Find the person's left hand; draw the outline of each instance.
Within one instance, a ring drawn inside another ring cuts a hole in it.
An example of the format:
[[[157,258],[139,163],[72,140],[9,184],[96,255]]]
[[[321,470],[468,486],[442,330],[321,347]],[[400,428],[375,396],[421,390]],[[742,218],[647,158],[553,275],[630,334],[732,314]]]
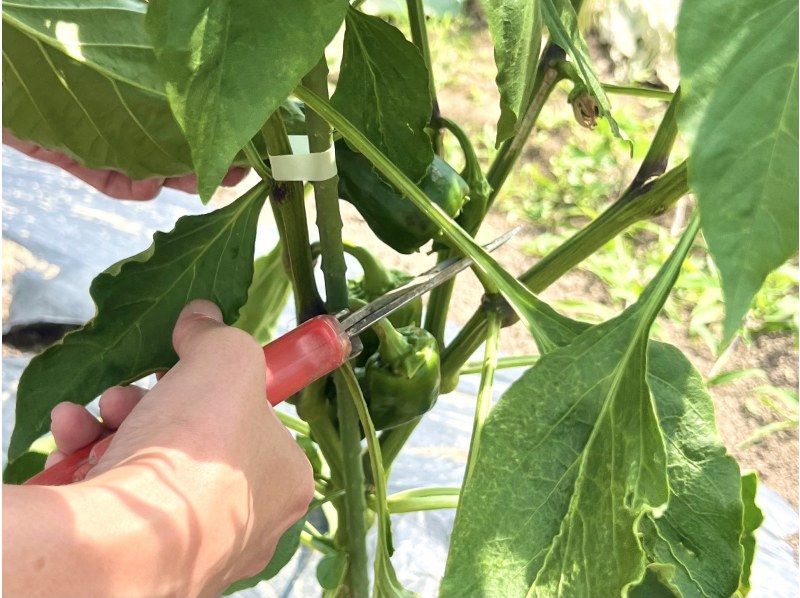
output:
[[[154,199],[165,186],[192,194],[197,194],[197,175],[191,174],[175,177],[161,177],[139,180],[134,180],[120,172],[108,169],[97,169],[87,168],[63,153],[46,149],[32,142],[19,139],[4,127],[2,139],[3,143],[33,158],[58,166],[108,196],[117,199],[143,201]],[[228,172],[222,182],[222,186],[233,186],[239,183],[246,175],[249,169],[241,167],[233,167]]]

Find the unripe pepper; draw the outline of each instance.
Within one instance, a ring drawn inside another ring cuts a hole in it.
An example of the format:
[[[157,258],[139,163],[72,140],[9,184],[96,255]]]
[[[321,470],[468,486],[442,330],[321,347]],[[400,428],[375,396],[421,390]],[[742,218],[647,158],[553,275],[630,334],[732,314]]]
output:
[[[400,253],[411,254],[439,234],[439,228],[433,223],[409,200],[383,179],[364,156],[349,149],[344,142],[338,141],[335,148],[337,165],[339,173],[339,192],[341,197],[355,206],[374,233],[385,243]],[[468,186],[458,173],[437,155],[419,185],[422,191],[451,217],[457,217],[466,201]]]
[[[378,351],[367,360],[364,373],[363,388],[371,417],[377,430],[392,428],[401,425],[421,416],[432,408],[439,394],[440,380],[440,362],[437,342],[430,333],[413,325],[396,329],[385,319],[376,323],[375,330],[380,340]]]
[[[350,301],[350,309],[353,311],[410,281],[413,277],[402,271],[386,267],[367,249],[350,244],[345,242],[343,250],[357,259],[364,273],[361,278],[348,280],[348,290]],[[421,322],[422,306],[422,298],[418,297],[388,316],[389,321],[396,327],[403,327],[412,325],[419,326]],[[356,365],[362,366],[368,357],[378,349],[378,337],[370,328],[359,334],[363,347],[362,353],[356,360]]]

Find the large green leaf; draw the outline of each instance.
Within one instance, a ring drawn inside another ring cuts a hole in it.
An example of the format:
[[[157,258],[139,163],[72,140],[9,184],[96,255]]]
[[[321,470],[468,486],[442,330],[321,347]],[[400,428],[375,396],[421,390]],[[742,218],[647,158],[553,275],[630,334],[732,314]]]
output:
[[[673,421],[674,430],[657,418],[680,412],[698,398],[694,379],[687,379],[687,396],[673,390],[654,396],[658,414],[647,385],[654,371],[668,371],[677,364],[673,350],[657,343],[648,348],[647,337],[650,324],[663,303],[696,231],[696,221],[663,269],[635,305],[613,320],[580,332],[584,326],[565,323],[553,337],[553,347],[507,391],[485,424],[475,470],[463,491],[441,593],[445,596],[477,595],[586,596],[617,595],[644,578],[646,566],[664,576],[671,564],[652,561],[638,539],[640,518],[660,513],[667,500],[667,476],[678,473],[671,448],[676,436],[695,432]],[[724,506],[738,499],[738,471],[722,452],[721,472],[733,475],[733,492],[725,495]],[[733,553],[737,553],[740,524],[724,519],[733,526]],[[574,339],[564,346],[564,330],[575,329]],[[720,574],[738,576],[738,566]],[[652,365],[646,379],[646,350]],[[671,433],[665,450],[663,429]],[[671,404],[677,396],[682,402],[677,407]],[[699,413],[711,413],[709,405]]]
[[[665,583],[682,596],[731,596],[738,586],[742,560],[740,537],[742,529],[742,505],[740,471],[734,459],[728,455],[715,429],[713,404],[700,375],[676,347],[655,342],[651,347],[648,371],[648,383],[655,399],[659,422],[667,444],[670,497],[666,511],[659,517],[645,516],[640,527],[649,561],[672,567],[672,573],[663,575]]]
[[[300,541],[300,536],[306,521],[305,516],[294,524],[283,534],[279,540],[274,553],[269,562],[263,570],[254,576],[236,582],[227,588],[224,593],[226,595],[252,587],[261,582],[275,577],[288,563],[297,551]]]
[[[494,56],[497,69],[496,83],[500,91],[500,102],[501,114],[498,122],[496,144],[500,143],[514,134],[527,106],[538,63],[542,30],[541,6],[539,0],[480,0],[487,18],[494,46]]]
[[[302,78],[319,60],[325,48],[340,27],[347,5],[347,0],[200,0],[189,2],[178,0],[152,0],[149,5],[147,23],[166,84],[167,94],[174,113],[188,140],[198,175],[198,186],[202,198],[208,199],[227,171],[237,153],[258,131],[268,117],[292,91]]]
[[[746,596],[750,590],[750,575],[756,548],[756,541],[755,532],[764,520],[763,513],[755,502],[758,480],[757,472],[747,472],[741,477],[742,487],[742,500],[744,508],[742,518],[743,524],[741,538],[741,542],[743,550],[743,565],[739,583],[738,596]]]
[[[692,139],[689,173],[690,184],[698,197],[704,235],[721,275],[726,304],[725,338],[730,340],[767,274],[796,252],[798,247],[798,6],[795,0],[755,0],[751,2],[731,2],[727,0],[684,0],[678,23],[677,49],[682,79],[682,106],[679,122],[682,132]]]
[[[145,4],[136,0],[67,0],[54,4],[46,0],[32,0],[22,3],[12,0],[3,4],[3,125],[20,138],[63,151],[90,167],[116,169],[137,178],[183,174],[191,171],[191,161],[186,141],[170,110],[156,66],[155,56],[144,28]]]
[[[541,0],[543,19],[553,41],[564,49],[576,64],[584,84],[587,89],[597,102],[601,115],[607,119],[615,135],[620,138],[625,139],[611,113],[610,102],[594,70],[589,54],[587,45],[580,32],[576,13],[570,0]]]
[[[407,40],[399,30],[379,18],[351,9],[347,12],[343,55],[340,75],[331,103],[411,179],[417,181],[424,176],[433,158],[431,141],[425,129],[431,117],[432,106],[427,71],[421,54],[415,45]]]
[[[182,217],[170,233],[156,232],[151,246],[144,252],[115,264],[94,279],[89,291],[97,306],[97,315],[82,328],[65,336],[62,342],[52,346],[32,360],[21,377],[17,393],[16,421],[8,452],[10,461],[16,458],[49,427],[51,409],[62,400],[86,404],[110,386],[133,381],[151,372],[173,366],[177,358],[171,343],[172,328],[181,309],[191,299],[206,298],[218,304],[227,323],[235,322],[240,306],[245,302],[253,270],[253,251],[258,216],[267,194],[266,184],[261,183],[229,206],[207,214]]]

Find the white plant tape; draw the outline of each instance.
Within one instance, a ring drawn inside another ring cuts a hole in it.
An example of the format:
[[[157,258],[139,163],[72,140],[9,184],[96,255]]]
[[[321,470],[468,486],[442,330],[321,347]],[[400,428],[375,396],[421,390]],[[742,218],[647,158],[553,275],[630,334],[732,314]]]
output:
[[[273,179],[277,181],[322,181],[330,179],[337,174],[335,155],[333,144],[328,150],[321,152],[311,152],[307,136],[303,135],[288,135],[293,154],[269,156]]]

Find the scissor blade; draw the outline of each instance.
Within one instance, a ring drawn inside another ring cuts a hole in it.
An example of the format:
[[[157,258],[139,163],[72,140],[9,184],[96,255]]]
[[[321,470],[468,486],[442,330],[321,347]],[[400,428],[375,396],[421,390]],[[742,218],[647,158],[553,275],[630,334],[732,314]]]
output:
[[[349,336],[353,337],[414,299],[426,293],[454,276],[459,272],[471,266],[473,261],[470,257],[452,258],[439,263],[432,269],[420,275],[405,285],[386,294],[358,310],[344,319],[341,324]],[[482,247],[490,253],[505,243],[519,231],[522,227],[517,227]]]

